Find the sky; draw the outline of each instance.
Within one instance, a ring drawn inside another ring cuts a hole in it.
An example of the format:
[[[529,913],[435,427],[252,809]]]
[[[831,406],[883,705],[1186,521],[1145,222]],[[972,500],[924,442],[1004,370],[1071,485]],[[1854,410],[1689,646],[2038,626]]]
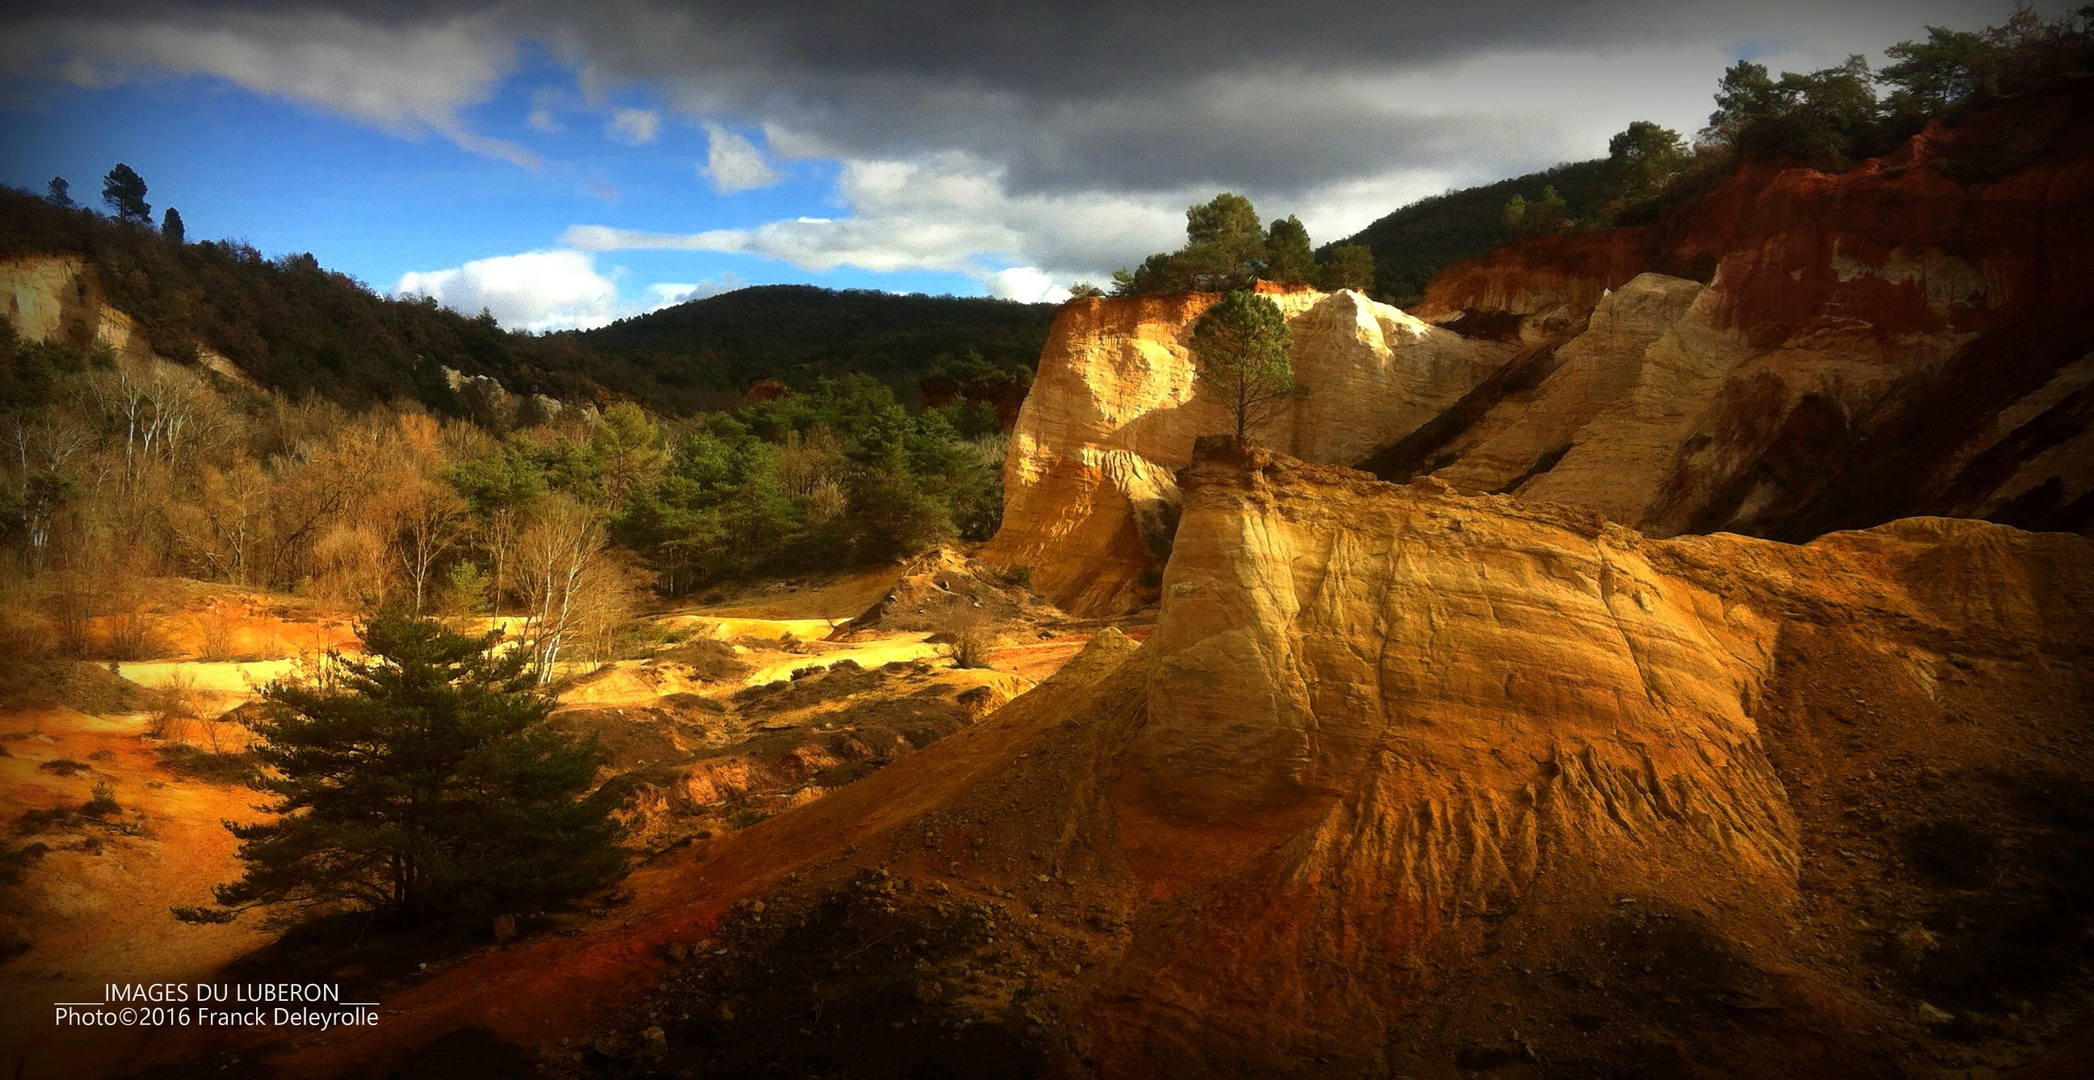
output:
[[[2010,0],[1734,0],[1719,4],[1627,0],[1245,3],[1238,0],[729,2],[364,0],[185,3],[175,0],[13,0],[0,62],[0,182],[41,193],[52,176],[66,177],[76,201],[98,203],[102,175],[119,160],[144,176],[155,212],[178,207],[190,238],[240,238],[270,254],[305,252],[385,293],[428,295],[469,314],[485,308],[512,330],[580,328],[752,284],[803,282],[832,287],[1049,300],[1183,241],[1184,208],[1225,190],[1247,194],[1266,218],[1297,214],[1318,243],[1341,238],[1417,198],[1604,154],[1608,136],[1642,118],[1691,135],[1705,123],[1722,69],[1742,58],[1803,72],[1924,35],[1927,24],[1969,29],[2002,22]]]

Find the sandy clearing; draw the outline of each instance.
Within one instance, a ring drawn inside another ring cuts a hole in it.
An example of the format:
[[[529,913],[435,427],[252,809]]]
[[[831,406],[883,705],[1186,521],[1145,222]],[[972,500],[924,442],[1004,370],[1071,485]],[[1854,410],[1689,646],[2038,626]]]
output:
[[[182,677],[190,679],[190,688],[248,700],[255,697],[257,688],[271,681],[294,673],[302,661],[294,658],[257,661],[196,662],[192,661],[161,661],[118,664],[116,673],[133,682],[150,688],[161,688]]]
[[[820,641],[848,619],[771,619],[724,617],[705,615],[674,615],[662,617],[656,621],[663,627],[722,640],[731,640],[744,637],[772,641],[787,637],[800,641]]]

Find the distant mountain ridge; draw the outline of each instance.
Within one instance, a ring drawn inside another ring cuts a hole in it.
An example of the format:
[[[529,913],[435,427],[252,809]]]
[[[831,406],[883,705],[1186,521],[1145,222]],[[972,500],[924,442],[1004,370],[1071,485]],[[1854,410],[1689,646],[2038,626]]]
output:
[[[557,335],[648,374],[658,383],[681,388],[703,385],[718,390],[737,390],[752,379],[777,378],[790,384],[846,373],[864,373],[894,386],[906,399],[941,357],[956,360],[971,352],[995,367],[1031,370],[1043,346],[1057,306],[987,298],[882,293],[874,290],[833,290],[810,285],[785,284],[748,287],[625,319],[597,329]]]
[[[507,391],[603,405],[629,398],[666,415],[735,407],[750,381],[774,377],[792,386],[852,372],[879,378],[912,403],[924,377],[949,366],[1030,373],[1044,343],[1054,306],[990,299],[830,290],[808,285],[756,286],[627,319],[598,330],[537,335],[503,330],[492,318],[462,315],[429,301],[389,297],[301,252],[269,258],[246,243],[231,241],[171,242],[156,231],[0,187],[0,259],[26,266],[54,258],[73,268],[70,289],[126,316],[140,347],[185,364],[212,358],[264,387],[295,397],[313,394],[351,408],[411,399],[443,415],[471,415],[472,403],[459,395],[457,377],[496,379]],[[77,318],[50,329],[63,347],[83,351],[93,345],[89,323]],[[0,369],[0,411],[7,407],[11,374]],[[23,311],[12,310],[18,328],[27,329]]]

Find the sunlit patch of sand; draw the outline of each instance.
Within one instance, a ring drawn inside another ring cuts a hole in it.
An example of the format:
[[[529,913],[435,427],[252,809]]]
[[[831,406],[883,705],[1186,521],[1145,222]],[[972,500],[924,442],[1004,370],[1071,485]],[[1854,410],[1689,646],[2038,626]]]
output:
[[[756,686],[790,679],[794,670],[827,667],[848,659],[867,669],[893,662],[927,661],[947,656],[950,647],[927,642],[928,634],[909,634],[886,639],[854,644],[807,655],[794,655],[785,659],[763,664],[745,678],[743,686]]]
[[[849,619],[770,619],[723,617],[707,615],[673,615],[661,617],[657,623],[666,628],[723,640],[750,638],[769,640],[788,638],[798,641],[820,641]]]
[[[191,661],[161,661],[119,664],[116,671],[123,677],[148,688],[163,688],[187,678],[189,689],[245,700],[255,697],[258,688],[276,679],[288,677],[298,672],[301,662],[295,658],[256,661],[195,662]]]

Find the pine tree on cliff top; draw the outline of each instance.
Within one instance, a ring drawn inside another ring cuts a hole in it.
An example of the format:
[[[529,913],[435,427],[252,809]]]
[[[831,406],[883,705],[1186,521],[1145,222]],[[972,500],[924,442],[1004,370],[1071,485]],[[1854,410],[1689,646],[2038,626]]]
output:
[[[592,784],[601,754],[597,747],[547,729],[550,700],[534,692],[528,649],[497,651],[498,634],[476,639],[451,633],[433,621],[384,612],[362,628],[367,659],[335,656],[328,677],[314,682],[274,682],[263,690],[266,718],[253,724],[262,771],[254,786],[272,795],[273,822],[228,826],[240,839],[245,876],[216,890],[218,903],[235,908],[267,903],[354,904],[416,922],[444,916],[486,916],[534,909],[591,890],[619,874],[624,861],[605,807],[580,800]]]
[[[1268,423],[1284,400],[1306,391],[1294,382],[1290,359],[1291,341],[1284,317],[1274,301],[1252,292],[1231,292],[1204,313],[1195,328],[1192,345],[1201,384],[1220,397],[1231,414],[1236,439],[1241,444],[1251,432]]]

